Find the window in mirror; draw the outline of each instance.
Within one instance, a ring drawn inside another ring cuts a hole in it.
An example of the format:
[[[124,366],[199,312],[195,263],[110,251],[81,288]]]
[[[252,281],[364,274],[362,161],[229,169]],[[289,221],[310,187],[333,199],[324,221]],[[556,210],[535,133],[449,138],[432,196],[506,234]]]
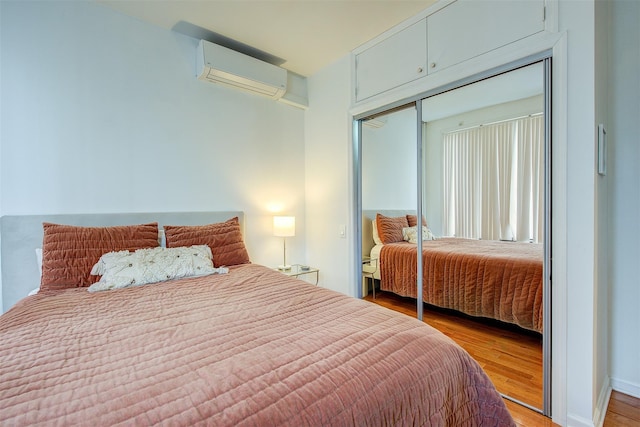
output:
[[[544,121],[543,76],[541,63],[507,73],[423,100],[423,115],[425,142],[425,156],[424,171],[425,183],[424,206],[434,233],[444,236],[491,240],[541,242],[543,237],[544,173]]]

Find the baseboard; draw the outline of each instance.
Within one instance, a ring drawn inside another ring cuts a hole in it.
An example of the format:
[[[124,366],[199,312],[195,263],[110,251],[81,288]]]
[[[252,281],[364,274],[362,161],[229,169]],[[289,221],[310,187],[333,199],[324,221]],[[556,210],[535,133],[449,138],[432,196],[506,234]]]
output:
[[[607,377],[602,386],[598,395],[596,406],[593,412],[593,419],[589,420],[582,417],[569,414],[567,417],[567,426],[572,427],[603,427],[608,405],[612,390],[610,378]]]
[[[567,426],[574,427],[601,427],[603,426],[612,390],[640,399],[640,384],[636,384],[626,381],[613,378],[608,378],[603,384],[600,390],[596,406],[594,410],[594,414],[593,421],[581,417],[568,414],[567,419]]]
[[[612,389],[621,393],[640,399],[640,384],[633,383],[615,378],[611,378],[611,383]]]
[[[610,377],[607,377],[602,386],[599,394],[596,406],[594,413],[594,426],[599,427],[603,426],[612,390]]]
[[[567,418],[567,422],[566,426],[569,427],[594,427],[594,425],[592,421],[578,416],[568,415]]]

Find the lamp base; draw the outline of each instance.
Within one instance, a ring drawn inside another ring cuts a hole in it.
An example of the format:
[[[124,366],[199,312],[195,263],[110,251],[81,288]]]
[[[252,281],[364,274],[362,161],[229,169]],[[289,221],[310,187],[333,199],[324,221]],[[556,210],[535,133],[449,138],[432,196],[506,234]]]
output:
[[[281,271],[290,271],[291,269],[291,265],[280,265],[276,268]]]

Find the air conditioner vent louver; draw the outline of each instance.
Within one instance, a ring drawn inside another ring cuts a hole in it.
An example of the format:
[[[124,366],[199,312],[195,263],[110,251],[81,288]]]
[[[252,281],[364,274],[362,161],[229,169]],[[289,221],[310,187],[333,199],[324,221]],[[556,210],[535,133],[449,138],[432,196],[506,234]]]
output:
[[[238,88],[275,99],[281,98],[286,91],[287,81],[287,70],[232,50],[206,41],[202,39],[198,45],[197,64],[198,79]]]

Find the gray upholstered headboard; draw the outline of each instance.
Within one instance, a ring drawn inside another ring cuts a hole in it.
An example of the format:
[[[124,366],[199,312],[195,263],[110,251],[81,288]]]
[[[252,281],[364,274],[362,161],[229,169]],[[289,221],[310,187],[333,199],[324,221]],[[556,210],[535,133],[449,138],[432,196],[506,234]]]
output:
[[[2,312],[6,311],[19,300],[27,295],[31,290],[39,287],[40,279],[37,263],[35,250],[42,247],[43,233],[42,223],[47,222],[83,226],[108,226],[140,224],[154,222],[158,222],[160,231],[163,225],[201,225],[224,221],[237,215],[244,233],[244,214],[240,211],[221,211],[219,212],[195,212],[96,214],[25,215],[21,216],[4,216],[0,218],[0,226],[2,281]]]
[[[391,217],[407,215],[408,214],[415,214],[416,210],[363,210],[362,229],[362,252],[363,256],[369,254],[375,245],[373,238],[373,230],[372,221],[376,219],[376,214],[379,213],[382,215]]]

